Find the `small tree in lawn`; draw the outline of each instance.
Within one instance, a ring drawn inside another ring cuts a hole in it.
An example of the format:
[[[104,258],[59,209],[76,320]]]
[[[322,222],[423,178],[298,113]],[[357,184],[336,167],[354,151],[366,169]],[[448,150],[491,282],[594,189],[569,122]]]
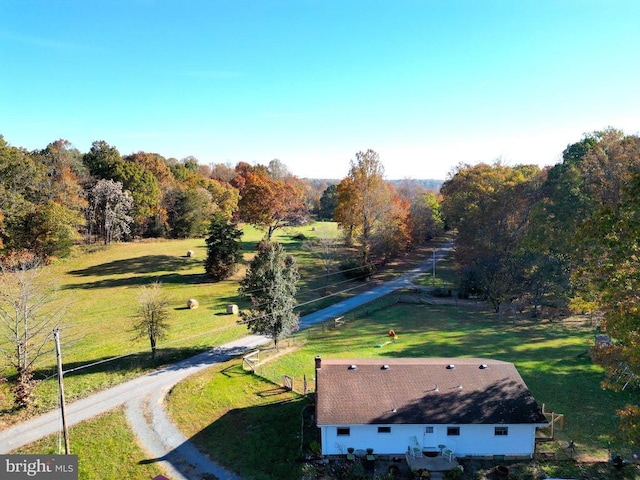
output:
[[[209,231],[209,235],[206,239],[207,247],[207,257],[205,263],[205,272],[215,281],[219,281],[224,279],[235,273],[237,264],[242,259],[240,238],[243,232],[234,225],[230,223],[221,215],[217,215],[212,219]]]
[[[298,328],[298,315],[292,311],[296,304],[295,295],[297,291],[297,283],[299,276],[295,260],[291,255],[285,254],[283,248],[279,243],[271,242],[261,242],[258,247],[258,253],[251,262],[245,278],[241,281],[239,292],[240,296],[251,301],[251,310],[241,312],[241,316],[253,333],[264,334],[272,339],[277,350],[279,340]]]
[[[137,334],[137,338],[149,338],[153,360],[156,356],[156,345],[157,341],[165,338],[169,326],[168,321],[169,317],[169,313],[168,309],[169,301],[162,291],[160,282],[155,282],[148,286],[142,287],[141,291],[138,297],[138,309],[136,315],[137,322],[134,325],[134,330]]]

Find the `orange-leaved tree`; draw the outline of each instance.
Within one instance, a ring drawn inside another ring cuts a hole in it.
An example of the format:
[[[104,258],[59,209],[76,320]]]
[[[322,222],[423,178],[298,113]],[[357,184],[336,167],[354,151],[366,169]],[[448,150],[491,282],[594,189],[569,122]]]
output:
[[[232,183],[239,190],[240,198],[238,205],[240,220],[247,222],[260,229],[265,230],[267,239],[271,239],[273,233],[276,229],[302,222],[307,216],[307,210],[303,200],[303,192],[295,178],[291,176],[281,179],[275,179],[271,177],[267,168],[260,165],[254,167],[241,162],[235,169],[238,174]]]

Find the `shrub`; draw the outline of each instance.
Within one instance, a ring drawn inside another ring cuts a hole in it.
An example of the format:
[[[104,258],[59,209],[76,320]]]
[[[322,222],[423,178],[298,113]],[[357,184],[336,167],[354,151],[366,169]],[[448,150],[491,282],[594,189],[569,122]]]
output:
[[[349,259],[342,262],[339,267],[340,270],[346,278],[351,279],[359,279],[364,280],[369,277],[374,273],[375,269],[374,264],[368,264],[362,265],[355,259]]]

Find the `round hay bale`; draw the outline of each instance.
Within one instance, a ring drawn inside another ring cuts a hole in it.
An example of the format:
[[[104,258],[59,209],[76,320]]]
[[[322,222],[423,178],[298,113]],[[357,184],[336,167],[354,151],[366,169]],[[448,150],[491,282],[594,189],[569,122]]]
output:
[[[237,305],[233,304],[229,304],[231,305],[227,305],[227,310],[226,308],[227,314],[237,314],[239,313],[239,309]]]
[[[198,308],[199,304],[197,300],[195,299],[189,299],[187,303],[187,307],[190,309],[194,309]]]
[[[192,250],[188,250],[186,256],[190,258],[195,256],[194,252]]]

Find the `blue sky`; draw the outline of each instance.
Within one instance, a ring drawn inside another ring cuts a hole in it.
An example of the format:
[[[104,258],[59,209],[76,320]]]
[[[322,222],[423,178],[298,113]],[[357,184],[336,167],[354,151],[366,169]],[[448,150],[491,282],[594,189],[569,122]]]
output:
[[[61,137],[85,153],[95,140],[105,140],[124,154],[140,151],[157,152],[168,158],[194,156],[202,163],[266,163],[277,157],[299,177],[343,178],[356,152],[371,148],[378,152],[388,178],[444,178],[458,163],[492,162],[499,157],[508,164],[529,163],[548,165],[558,163],[563,149],[589,132],[611,126],[636,135],[640,129],[640,2],[636,0],[366,0],[253,0],[0,0],[0,133],[10,144],[36,150]]]

